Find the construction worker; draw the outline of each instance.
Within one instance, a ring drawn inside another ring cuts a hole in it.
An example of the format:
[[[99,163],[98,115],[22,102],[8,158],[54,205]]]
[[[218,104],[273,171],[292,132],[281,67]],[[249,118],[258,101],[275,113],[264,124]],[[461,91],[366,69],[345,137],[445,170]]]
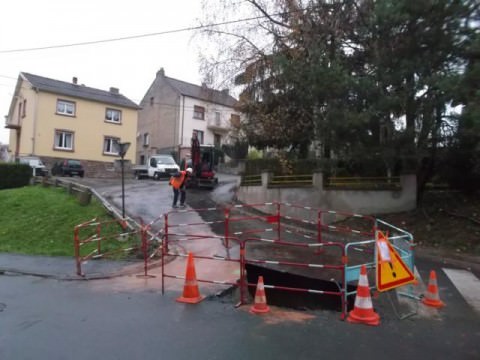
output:
[[[180,194],[180,207],[185,207],[186,192],[185,187],[186,189],[186,183],[187,179],[192,173],[192,169],[190,167],[184,170],[178,172],[170,178],[169,185],[171,185],[173,189],[173,202],[172,207],[177,209],[177,202]]]

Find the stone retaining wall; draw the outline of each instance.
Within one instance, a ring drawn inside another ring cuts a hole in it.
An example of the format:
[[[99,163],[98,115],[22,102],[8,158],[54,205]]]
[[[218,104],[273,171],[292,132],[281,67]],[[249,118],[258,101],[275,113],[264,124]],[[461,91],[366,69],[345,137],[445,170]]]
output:
[[[84,160],[80,160],[84,168],[85,172],[85,177],[96,178],[121,178],[121,159],[112,158],[112,162],[107,162]],[[51,175],[51,170],[54,164],[58,161],[63,161],[65,158],[43,157],[41,159],[49,170]],[[125,160],[124,171],[125,178],[132,178],[133,176],[131,169],[132,165],[128,160]]]

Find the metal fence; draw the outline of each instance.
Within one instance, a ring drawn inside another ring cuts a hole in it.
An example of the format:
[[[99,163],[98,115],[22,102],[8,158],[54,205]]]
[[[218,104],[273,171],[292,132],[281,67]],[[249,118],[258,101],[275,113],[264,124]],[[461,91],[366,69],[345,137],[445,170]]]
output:
[[[335,177],[325,177],[324,187],[328,189],[378,190],[400,190],[401,186],[400,177]],[[304,187],[313,186],[313,174],[277,175],[273,174],[273,175],[269,177],[267,188],[286,187]],[[262,186],[262,175],[242,175],[240,186]]]

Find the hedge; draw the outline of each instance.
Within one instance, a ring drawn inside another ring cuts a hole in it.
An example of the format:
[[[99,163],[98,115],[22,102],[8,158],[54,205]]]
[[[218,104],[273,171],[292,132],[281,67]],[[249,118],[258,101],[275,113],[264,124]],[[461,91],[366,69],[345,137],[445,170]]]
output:
[[[32,175],[32,168],[28,164],[8,163],[0,163],[0,189],[16,188],[25,186],[29,184],[30,179]]]

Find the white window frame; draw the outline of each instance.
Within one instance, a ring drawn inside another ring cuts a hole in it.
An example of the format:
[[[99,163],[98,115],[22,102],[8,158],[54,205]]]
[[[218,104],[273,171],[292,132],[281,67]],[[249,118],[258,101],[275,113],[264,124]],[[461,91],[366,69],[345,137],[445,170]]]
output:
[[[57,99],[56,109],[56,113],[61,115],[70,116],[75,116],[76,112],[75,106],[75,102],[69,101],[67,100]]]
[[[71,151],[73,150],[74,142],[74,132],[66,130],[55,130],[54,143],[54,149],[57,150],[66,150]]]
[[[143,140],[143,145],[145,146],[149,146],[150,144],[150,138],[149,133],[144,133]]]
[[[107,122],[119,124],[122,120],[122,111],[117,109],[109,108],[107,108],[105,114],[105,121]]]
[[[118,149],[116,145],[116,144],[119,140],[119,138],[110,136],[106,136],[104,137],[103,146],[103,154],[108,155],[113,155],[118,156]]]

